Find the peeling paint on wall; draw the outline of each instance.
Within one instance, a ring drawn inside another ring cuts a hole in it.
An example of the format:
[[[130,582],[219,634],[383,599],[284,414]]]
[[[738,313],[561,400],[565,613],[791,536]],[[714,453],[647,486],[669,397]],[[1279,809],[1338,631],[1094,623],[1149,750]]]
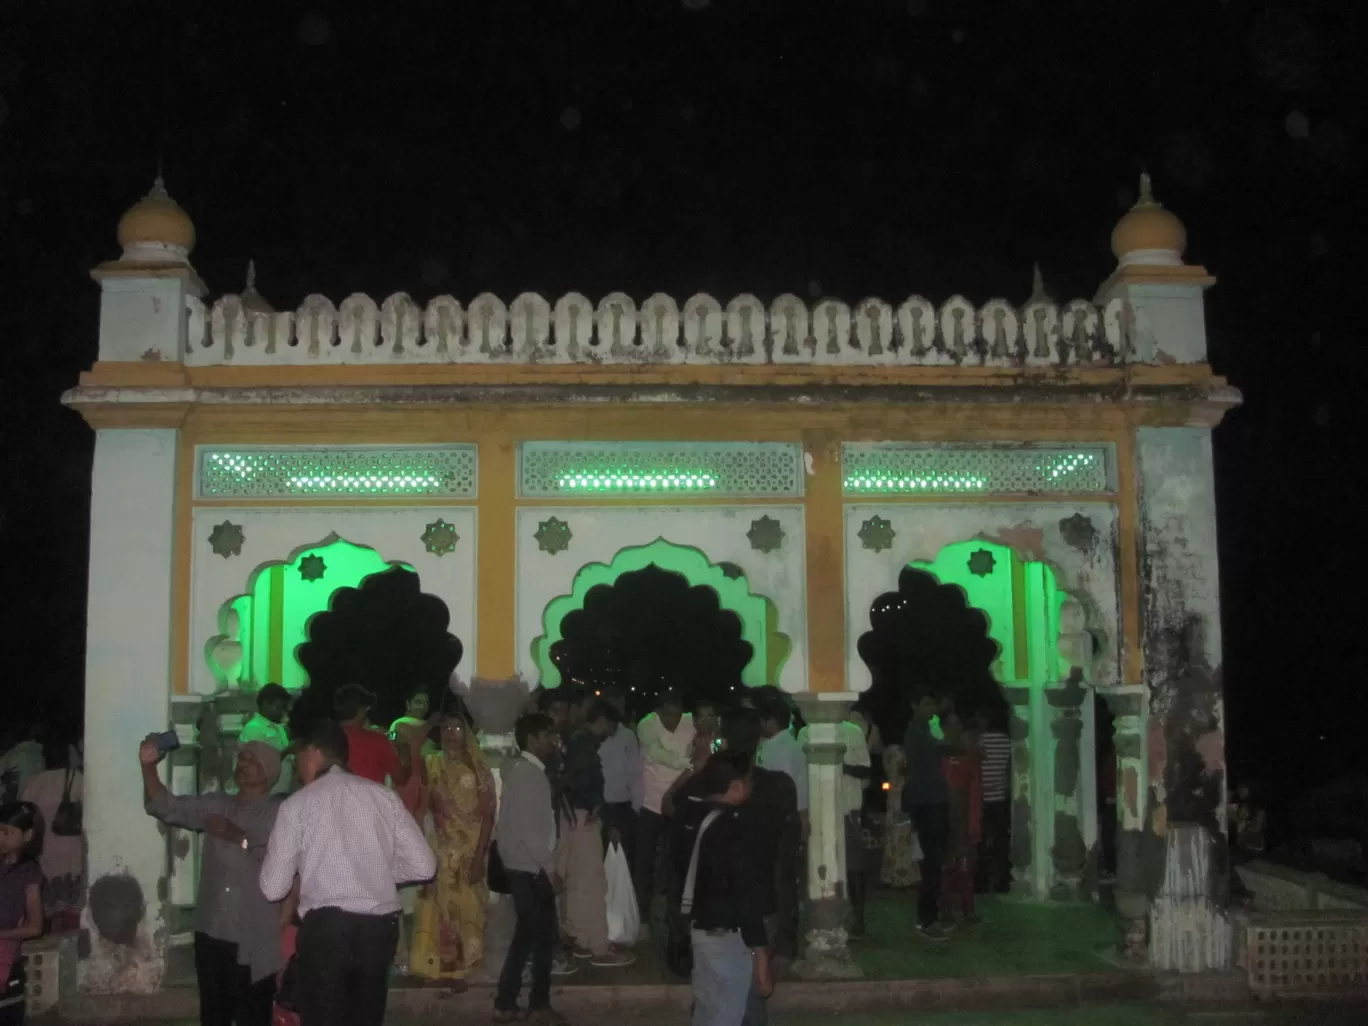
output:
[[[1209,430],[1165,427],[1136,431],[1140,480],[1141,586],[1145,675],[1150,713],[1146,736],[1147,769],[1151,788],[1144,867],[1154,897],[1150,917],[1150,959],[1155,967],[1191,971],[1227,967],[1230,957],[1230,929],[1223,910],[1228,898],[1228,853],[1226,847],[1224,734],[1215,510]]]

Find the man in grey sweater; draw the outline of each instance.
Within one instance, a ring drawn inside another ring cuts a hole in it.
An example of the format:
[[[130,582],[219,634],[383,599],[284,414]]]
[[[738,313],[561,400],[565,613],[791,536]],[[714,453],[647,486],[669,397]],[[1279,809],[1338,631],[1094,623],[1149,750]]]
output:
[[[517,1004],[524,966],[531,958],[531,983],[528,1018],[533,1023],[559,1023],[565,1020],[550,1008],[550,982],[554,951],[558,936],[556,897],[563,883],[555,868],[556,824],[551,785],[545,767],[556,746],[555,728],[549,717],[538,713],[521,716],[515,726],[515,738],[522,755],[502,769],[502,794],[494,838],[507,876],[508,891],[514,901],[516,925],[497,987],[494,1022],[511,1022],[520,1016]]]

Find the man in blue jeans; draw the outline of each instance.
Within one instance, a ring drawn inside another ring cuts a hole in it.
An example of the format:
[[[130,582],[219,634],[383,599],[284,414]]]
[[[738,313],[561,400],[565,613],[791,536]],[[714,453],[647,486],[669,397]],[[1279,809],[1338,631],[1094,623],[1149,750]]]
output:
[[[753,990],[763,1000],[773,989],[764,922],[765,895],[769,874],[756,872],[759,862],[750,851],[755,839],[738,811],[751,795],[751,755],[725,750],[712,756],[698,774],[698,796],[684,797],[683,836],[676,851],[678,872],[682,880],[679,901],[680,914],[690,927],[692,954],[693,1026],[737,1026],[745,1017]]]
[[[522,755],[503,769],[503,791],[494,838],[506,873],[508,890],[514,902],[516,925],[497,987],[494,1018],[495,1023],[511,1023],[521,1017],[517,1003],[524,967],[531,958],[531,971],[528,1022],[546,1024],[562,1023],[566,1020],[550,1007],[550,981],[558,930],[556,895],[563,883],[555,870],[556,825],[551,786],[545,767],[557,747],[553,720],[542,714],[526,714],[517,721],[514,734]]]
[[[917,930],[927,940],[942,941],[949,935],[939,924],[939,901],[943,865],[949,832],[948,793],[941,758],[956,753],[957,749],[932,736],[932,722],[940,710],[939,696],[928,689],[914,702],[912,719],[906,731],[903,744],[907,763],[907,777],[902,796],[903,809],[909,815],[922,851]]]

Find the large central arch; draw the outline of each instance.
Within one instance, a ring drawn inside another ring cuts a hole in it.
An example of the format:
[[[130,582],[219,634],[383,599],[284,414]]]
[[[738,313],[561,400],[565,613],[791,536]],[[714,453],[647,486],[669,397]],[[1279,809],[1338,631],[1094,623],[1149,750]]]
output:
[[[721,607],[736,614],[742,623],[742,639],[751,645],[753,656],[742,672],[742,682],[751,687],[777,683],[780,669],[792,646],[787,636],[778,630],[773,605],[765,596],[752,593],[746,578],[730,567],[711,563],[701,550],[659,538],[649,544],[620,549],[609,563],[588,563],[575,574],[570,593],[551,600],[542,614],[542,633],[531,644],[531,654],[545,688],[561,684],[561,674],[551,657],[552,647],[562,639],[561,625],[567,614],[584,608],[586,596],[593,587],[612,583],[623,574],[653,566],[682,575],[693,586],[705,586],[716,592]]]

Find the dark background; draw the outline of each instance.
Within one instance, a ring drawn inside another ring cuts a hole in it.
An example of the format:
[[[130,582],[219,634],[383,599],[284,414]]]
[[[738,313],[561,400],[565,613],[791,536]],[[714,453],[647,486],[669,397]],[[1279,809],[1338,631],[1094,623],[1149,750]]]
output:
[[[261,291],[281,309],[311,293],[413,296],[624,291],[837,295],[1025,300],[1037,260],[1055,298],[1089,297],[1114,266],[1107,239],[1147,165],[1159,198],[1185,220],[1190,259],[1221,279],[1208,298],[1211,361],[1247,398],[1216,432],[1231,762],[1278,799],[1362,770],[1357,754],[1365,720],[1357,512],[1350,490],[1363,462],[1351,439],[1362,435],[1362,199],[1365,5],[1346,2],[1051,2],[639,0],[360,5],[91,3],[0,6],[0,358],[3,368],[3,545],[12,711],[39,701],[50,715],[79,724],[91,433],[57,398],[96,357],[98,293],[87,270],[117,254],[114,226],[164,162],[168,187],[199,227],[195,265],[215,295],[241,289],[246,260],[256,258]]]

